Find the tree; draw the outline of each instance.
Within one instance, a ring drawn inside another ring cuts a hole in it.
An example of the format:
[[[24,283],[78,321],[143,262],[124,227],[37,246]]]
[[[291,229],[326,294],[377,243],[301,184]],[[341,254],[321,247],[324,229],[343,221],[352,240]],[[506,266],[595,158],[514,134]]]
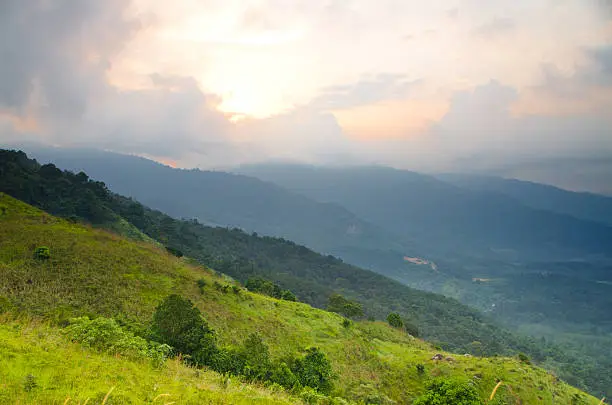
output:
[[[304,386],[308,386],[317,390],[323,393],[328,393],[332,390],[333,386],[332,382],[333,376],[331,365],[325,354],[315,347],[307,349],[306,356],[296,360],[292,371],[297,377],[300,383]]]
[[[330,311],[338,313],[350,318],[362,317],[364,315],[363,308],[361,304],[355,301],[351,301],[339,294],[333,294],[329,297],[327,309]]]
[[[194,307],[191,301],[178,295],[174,294],[169,296],[157,307],[153,317],[152,331],[152,339],[172,346],[177,353],[190,355],[190,361],[199,365],[209,364],[216,350],[216,346],[213,331],[202,317],[198,308]]]
[[[389,325],[395,328],[401,328],[405,325],[398,313],[392,312],[387,317],[387,321]]]
[[[414,405],[484,405],[483,401],[480,397],[474,386],[469,384],[450,379],[438,379],[429,384],[425,393],[414,401]]]

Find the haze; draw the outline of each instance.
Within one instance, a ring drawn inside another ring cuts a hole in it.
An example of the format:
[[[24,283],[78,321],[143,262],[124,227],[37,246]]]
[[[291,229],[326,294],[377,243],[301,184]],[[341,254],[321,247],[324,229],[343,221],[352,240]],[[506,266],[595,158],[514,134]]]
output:
[[[326,164],[379,164],[428,172],[485,172],[546,182],[577,190],[612,193],[612,6],[608,0],[429,1],[387,0],[232,1],[92,0],[3,0],[0,4],[0,141],[7,144],[33,141],[62,146],[87,146],[150,157],[165,163],[183,167],[220,168],[273,160]]]

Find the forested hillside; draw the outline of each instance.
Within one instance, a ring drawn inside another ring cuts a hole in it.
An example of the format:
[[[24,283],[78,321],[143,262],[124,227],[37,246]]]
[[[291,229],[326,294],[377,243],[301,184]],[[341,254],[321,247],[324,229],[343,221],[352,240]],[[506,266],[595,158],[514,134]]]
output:
[[[0,363],[0,400],[4,403],[74,403],[109,404],[165,403],[272,404],[433,404],[433,398],[455,404],[483,405],[486,398],[493,397],[492,404],[537,403],[598,404],[598,400],[564,384],[555,376],[531,365],[527,356],[486,358],[448,354],[400,330],[401,317],[390,318],[389,323],[348,320],[339,315],[311,308],[305,304],[253,294],[231,280],[166,252],[162,247],[150,243],[130,241],[113,234],[52,216],[0,193]]]
[[[215,228],[204,226],[193,220],[176,220],[157,211],[151,210],[132,200],[110,193],[103,184],[89,179],[84,173],[74,174],[62,171],[51,165],[40,166],[21,152],[3,151],[0,161],[0,190],[51,212],[56,212],[74,220],[82,219],[96,226],[106,227],[123,220],[128,234],[137,239],[153,238],[172,250],[194,258],[200,262],[243,281],[252,276],[263,276],[294,292],[300,300],[319,307],[326,307],[330,294],[338,292],[363,304],[367,315],[382,319],[390,312],[397,311],[410,323],[417,326],[421,335],[444,348],[476,354],[509,354],[524,350],[537,361],[546,362],[564,378],[576,385],[587,386],[603,393],[609,386],[609,377],[589,358],[573,357],[554,346],[516,336],[496,326],[477,312],[449,298],[412,289],[372,272],[348,265],[333,257],[319,255],[303,247],[282,239],[250,235],[236,229]]]

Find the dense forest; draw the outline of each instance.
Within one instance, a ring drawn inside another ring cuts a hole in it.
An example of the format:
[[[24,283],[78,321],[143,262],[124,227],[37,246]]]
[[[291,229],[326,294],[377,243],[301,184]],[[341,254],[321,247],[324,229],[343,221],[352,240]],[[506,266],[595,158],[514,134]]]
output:
[[[177,220],[157,211],[152,210],[133,200],[110,192],[103,183],[92,180],[84,173],[76,174],[61,170],[51,164],[41,166],[22,152],[0,151],[0,190],[51,213],[75,220],[83,220],[95,226],[125,230],[134,237],[148,237],[158,241],[173,251],[193,258],[203,264],[243,282],[257,276],[270,280],[293,292],[299,300],[324,309],[332,293],[339,293],[362,304],[366,316],[384,320],[390,312],[397,312],[408,322],[417,326],[422,337],[446,349],[483,355],[508,354],[522,351],[531,355],[535,361],[546,363],[572,384],[603,393],[610,384],[609,377],[593,359],[573,357],[556,346],[532,339],[519,337],[497,326],[484,316],[452,299],[416,290],[378,274],[349,265],[332,256],[323,256],[287,240],[250,234],[238,229],[215,228],[202,225],[195,220]],[[126,220],[129,226],[117,227],[117,223]]]

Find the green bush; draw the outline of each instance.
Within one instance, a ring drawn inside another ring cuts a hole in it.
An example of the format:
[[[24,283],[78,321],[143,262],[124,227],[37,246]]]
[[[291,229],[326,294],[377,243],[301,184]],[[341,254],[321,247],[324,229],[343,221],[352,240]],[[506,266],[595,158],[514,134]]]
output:
[[[270,358],[268,346],[263,341],[261,337],[256,333],[252,333],[244,342],[240,350],[240,356],[242,359],[244,367],[242,374],[251,379],[266,380],[269,376],[271,368]]]
[[[328,311],[335,312],[343,315],[350,318],[362,317],[364,315],[363,308],[361,304],[357,302],[349,300],[341,295],[339,294],[332,294],[329,298],[327,307]]]
[[[438,379],[429,384],[425,393],[414,401],[414,405],[484,405],[484,401],[480,397],[474,386],[469,383],[465,383],[451,379]]]
[[[522,363],[529,365],[531,365],[531,361],[529,357],[523,353],[519,353],[518,356],[519,361]]]
[[[289,301],[297,301],[295,294],[288,290],[282,290],[280,286],[272,282],[261,277],[255,277],[247,280],[245,286],[249,291],[267,295],[277,299],[281,299]]]
[[[389,325],[395,328],[401,328],[405,325],[398,313],[392,312],[387,317],[387,321]]]
[[[422,374],[421,375],[425,373],[425,365],[420,363],[416,365],[416,369],[418,374]]]
[[[83,345],[94,349],[112,354],[119,354],[135,358],[149,358],[159,365],[163,362],[171,352],[170,346],[154,342],[150,342],[141,337],[135,335],[131,332],[124,330],[114,319],[101,317],[93,319],[86,317],[81,317],[77,318],[73,318],[65,329],[66,335],[73,341],[79,342]]]
[[[274,383],[278,384],[287,389],[291,389],[298,384],[298,380],[294,373],[293,373],[288,365],[284,362],[280,362],[273,367],[269,380]]]
[[[287,290],[283,290],[281,293],[281,297],[280,298],[287,301],[293,301],[293,302],[297,301],[297,297],[291,291]]]
[[[33,255],[35,259],[42,260],[46,260],[50,259],[50,251],[49,247],[45,246],[40,246],[35,249]]]
[[[306,350],[305,356],[296,360],[292,371],[297,376],[298,380],[302,386],[311,387],[323,393],[329,393],[333,387],[332,381],[334,377],[330,363],[325,354],[315,347]]]
[[[202,317],[199,309],[195,307],[191,301],[173,293],[169,296],[157,307],[153,317],[151,332],[153,340],[169,345],[178,353],[189,355],[188,360],[197,365],[209,365],[217,349],[213,331]]]

